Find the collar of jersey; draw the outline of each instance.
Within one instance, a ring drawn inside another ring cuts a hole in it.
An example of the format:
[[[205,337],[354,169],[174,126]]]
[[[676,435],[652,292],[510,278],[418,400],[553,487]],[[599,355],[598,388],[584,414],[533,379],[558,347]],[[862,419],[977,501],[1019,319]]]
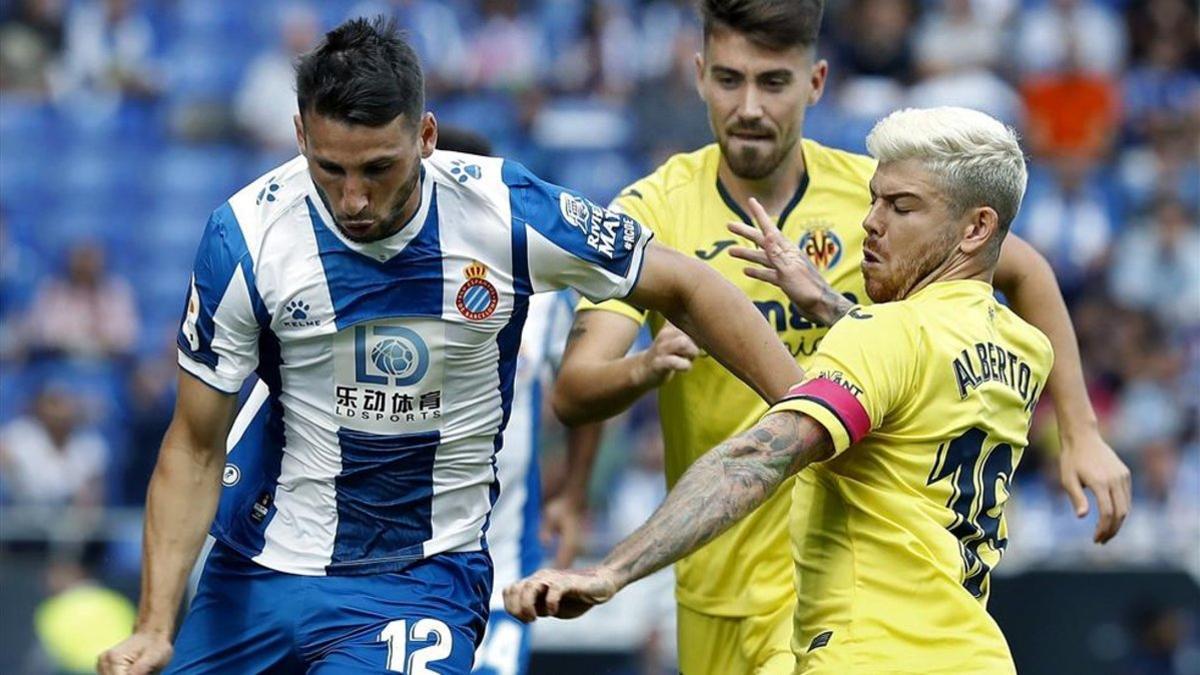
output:
[[[786,222],[787,218],[799,203],[807,191],[810,174],[807,167],[795,192],[777,219],[778,227],[782,228]],[[755,226],[753,220],[744,211],[727,190],[718,174],[715,180],[718,193],[725,204],[733,213],[747,225]]]
[[[940,295],[960,292],[990,296],[994,295],[995,290],[992,284],[978,279],[952,279],[935,281],[905,299],[910,299],[928,295]]]
[[[324,227],[331,231],[346,247],[364,256],[381,262],[385,262],[401,252],[423,229],[433,197],[434,180],[427,179],[424,161],[422,161],[419,178],[420,202],[418,209],[408,221],[393,235],[376,241],[365,243],[355,242],[345,237],[335,225],[333,220],[310,177],[310,200]]]

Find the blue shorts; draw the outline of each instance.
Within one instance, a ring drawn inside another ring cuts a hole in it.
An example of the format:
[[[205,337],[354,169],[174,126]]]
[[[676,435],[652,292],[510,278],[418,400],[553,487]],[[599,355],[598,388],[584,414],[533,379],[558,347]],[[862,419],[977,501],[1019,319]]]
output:
[[[530,625],[520,622],[502,609],[493,609],[489,618],[484,639],[478,650],[473,671],[476,675],[523,675],[527,672],[530,654]]]
[[[345,673],[468,674],[487,622],[492,569],[486,552],[438,554],[397,572],[358,576],[301,576],[269,570],[217,541],[205,564],[196,595],[175,641],[175,655],[166,673]]]

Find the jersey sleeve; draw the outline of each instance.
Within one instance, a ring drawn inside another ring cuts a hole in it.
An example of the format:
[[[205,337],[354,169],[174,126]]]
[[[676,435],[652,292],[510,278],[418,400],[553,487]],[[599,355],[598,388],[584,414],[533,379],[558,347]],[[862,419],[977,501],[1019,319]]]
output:
[[[645,178],[622,191],[609,205],[609,210],[630,216],[650,230],[660,242],[670,245],[666,240],[667,233],[663,231],[656,216],[654,202],[655,196],[653,186]],[[649,314],[644,310],[618,299],[594,303],[585,298],[581,298],[576,307],[577,312],[582,311],[601,310],[616,313],[627,317],[640,324],[645,323]]]
[[[627,295],[637,282],[647,245],[653,234],[632,217],[603,208],[574,192],[541,180],[520,165],[505,161],[503,169],[504,179],[509,188],[514,228],[521,228],[525,238],[529,277],[534,292],[572,287],[591,300],[599,301]]]
[[[904,310],[895,306],[857,307],[833,326],[824,338],[806,374],[806,378],[770,409],[768,413],[790,410],[803,413],[813,418],[828,431],[838,455],[880,426],[891,412],[899,406],[910,389],[913,370],[920,350],[912,322],[904,321]]]
[[[226,205],[212,214],[203,235],[195,261],[182,322],[177,338],[179,366],[211,387],[226,393],[237,393],[245,380],[257,366],[260,325],[265,322],[266,313],[255,287],[252,264],[241,230],[231,209]]]

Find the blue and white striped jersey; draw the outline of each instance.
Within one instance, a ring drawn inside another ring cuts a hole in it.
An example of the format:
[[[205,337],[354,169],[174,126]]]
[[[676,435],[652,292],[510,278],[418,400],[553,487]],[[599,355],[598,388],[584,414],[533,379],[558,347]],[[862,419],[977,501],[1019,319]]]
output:
[[[539,180],[518,164],[499,159],[438,151],[422,162],[420,208],[410,221],[392,237],[365,244],[350,242],[335,229],[300,156],[253,182],[212,214],[201,242],[178,342],[180,367],[218,390],[235,393],[253,371],[269,388],[260,411],[235,431],[240,439],[231,456],[212,535],[268,568],[297,574],[361,574],[393,570],[438,552],[479,550],[497,492],[495,457],[510,410],[519,344],[531,294],[572,286],[593,300],[622,296],[636,283],[650,232],[629,218],[601,208],[574,193]]]

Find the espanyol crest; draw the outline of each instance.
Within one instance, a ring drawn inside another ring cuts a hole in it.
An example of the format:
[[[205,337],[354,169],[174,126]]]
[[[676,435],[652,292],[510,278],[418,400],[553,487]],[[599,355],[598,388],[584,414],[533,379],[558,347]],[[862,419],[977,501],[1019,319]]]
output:
[[[456,307],[461,314],[468,319],[474,321],[484,320],[493,314],[498,304],[499,294],[493,285],[486,279],[487,269],[482,263],[475,261],[464,269],[464,273],[467,278],[466,282],[460,287],[456,299]]]

